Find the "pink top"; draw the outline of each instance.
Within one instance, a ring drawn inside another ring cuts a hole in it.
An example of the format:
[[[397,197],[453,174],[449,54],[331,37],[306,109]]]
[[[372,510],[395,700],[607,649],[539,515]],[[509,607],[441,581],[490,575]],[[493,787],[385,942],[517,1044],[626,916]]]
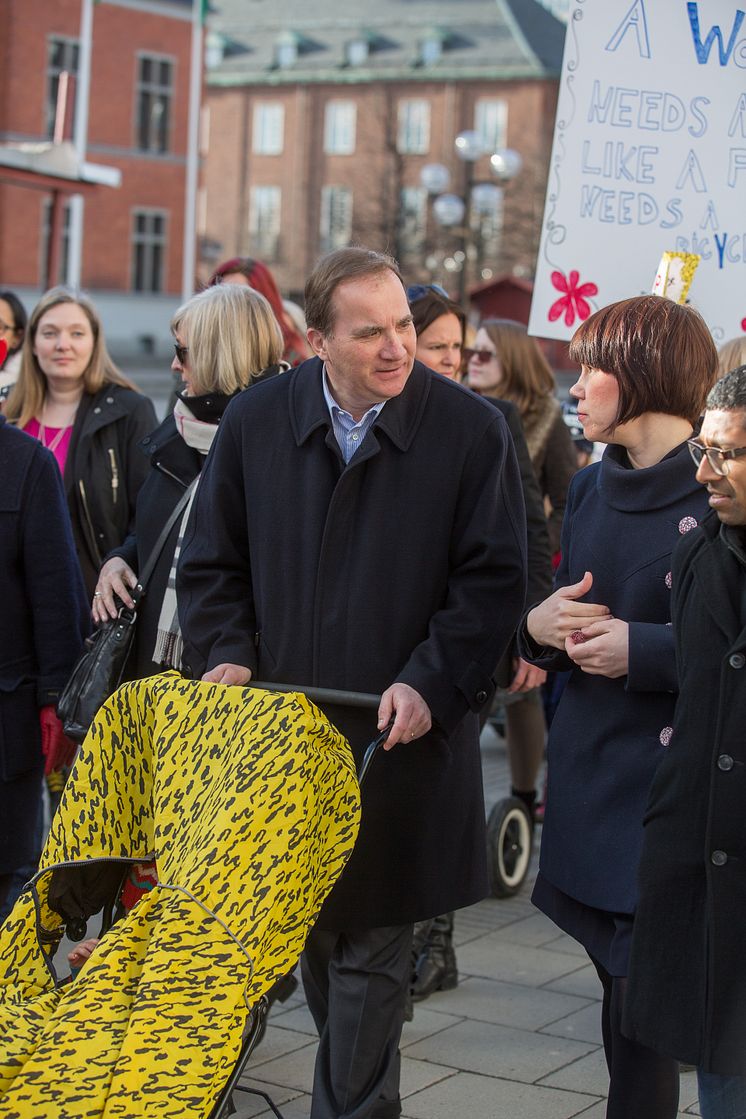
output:
[[[38,440],[53,453],[58,465],[61,474],[63,475],[72,433],[72,425],[66,428],[44,427],[42,436],[42,428],[36,418],[32,418],[25,426],[23,430],[28,434]]]

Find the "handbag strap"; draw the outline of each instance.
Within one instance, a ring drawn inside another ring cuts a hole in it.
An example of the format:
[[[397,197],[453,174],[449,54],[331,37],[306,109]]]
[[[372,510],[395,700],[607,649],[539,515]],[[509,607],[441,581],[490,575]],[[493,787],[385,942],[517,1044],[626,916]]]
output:
[[[192,482],[181,497],[165,524],[142,570],[138,582],[136,602],[145,592],[149,581],[159,557],[174,526],[181,516],[190,499],[198,480],[199,474]]]

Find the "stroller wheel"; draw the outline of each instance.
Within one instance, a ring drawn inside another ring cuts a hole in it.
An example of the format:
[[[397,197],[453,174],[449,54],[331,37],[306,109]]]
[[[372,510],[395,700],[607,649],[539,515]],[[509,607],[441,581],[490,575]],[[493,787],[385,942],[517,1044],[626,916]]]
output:
[[[512,896],[520,890],[528,871],[532,850],[533,828],[531,817],[525,804],[519,798],[506,798],[495,805],[489,815],[487,823],[488,856],[492,895],[499,898]]]

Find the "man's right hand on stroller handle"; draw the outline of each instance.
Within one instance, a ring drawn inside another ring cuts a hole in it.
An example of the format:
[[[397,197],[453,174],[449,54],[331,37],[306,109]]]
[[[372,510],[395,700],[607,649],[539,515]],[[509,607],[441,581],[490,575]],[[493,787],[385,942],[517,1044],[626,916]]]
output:
[[[250,682],[252,675],[251,669],[240,665],[229,663],[222,663],[205,673],[201,678],[203,682],[207,682],[243,686]]]

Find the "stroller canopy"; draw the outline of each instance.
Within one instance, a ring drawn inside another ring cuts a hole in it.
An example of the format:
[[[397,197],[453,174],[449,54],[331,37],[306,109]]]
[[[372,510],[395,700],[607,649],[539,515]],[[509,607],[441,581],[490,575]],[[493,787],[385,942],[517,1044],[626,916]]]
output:
[[[359,792],[350,750],[345,740],[304,696],[187,681],[169,673],[122,686],[101,708],[76,760],[43,853],[40,872],[19,899],[0,933],[0,1115],[44,1119],[55,1116],[197,1117],[207,1115],[234,1066],[249,1009],[299,958],[310,926],[353,849],[359,822]],[[104,870],[119,883],[132,862],[155,858],[159,883],[106,933],[77,980],[60,985],[52,961],[65,925],[49,900],[64,912],[94,913],[80,883]]]

